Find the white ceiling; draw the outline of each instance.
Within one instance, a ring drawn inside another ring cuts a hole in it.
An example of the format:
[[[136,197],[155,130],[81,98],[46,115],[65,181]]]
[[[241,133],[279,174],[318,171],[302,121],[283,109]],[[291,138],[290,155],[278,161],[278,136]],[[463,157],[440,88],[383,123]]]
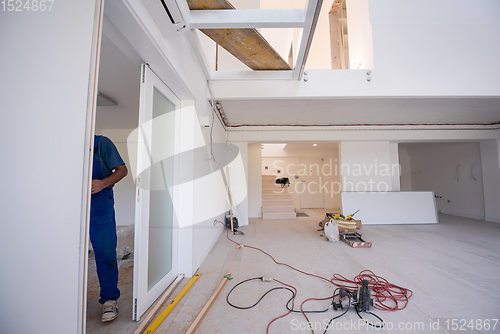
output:
[[[361,124],[487,124],[500,122],[500,98],[486,98],[372,98],[352,99],[348,98],[336,99],[241,100],[221,100],[222,106],[230,125],[338,125]]]
[[[96,120],[96,129],[133,129],[137,127],[138,121],[138,116],[140,85],[140,64],[136,64],[129,59],[104,33],[102,36],[98,91],[108,96],[119,104],[116,106],[101,106],[97,107]]]

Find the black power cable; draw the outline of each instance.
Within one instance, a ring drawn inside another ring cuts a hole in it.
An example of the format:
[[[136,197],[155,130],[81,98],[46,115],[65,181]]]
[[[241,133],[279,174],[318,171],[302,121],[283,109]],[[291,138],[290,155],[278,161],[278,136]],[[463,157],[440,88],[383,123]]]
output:
[[[351,304],[352,293],[348,290],[343,288],[338,288],[334,290],[334,297],[337,290],[340,293],[343,289],[343,291],[347,292],[349,302],[348,306],[345,311],[341,314],[331,319],[330,320],[323,333],[323,334],[327,334],[326,333],[330,327],[331,324],[333,320],[335,320],[343,316],[347,313],[350,308]]]
[[[356,312],[359,318],[363,320],[364,322],[373,327],[378,328],[383,328],[384,326],[384,322],[382,318],[371,312],[367,311],[364,312],[372,315],[377,318],[377,319],[381,321],[381,325],[377,325],[370,322],[363,318],[360,314],[357,308],[355,307]]]
[[[292,296],[285,305],[288,311],[295,313],[304,314],[302,313],[310,314],[325,313],[330,309],[333,302],[333,295],[332,298],[332,302],[328,308],[324,310],[315,311],[315,310],[308,311],[304,311],[296,310],[291,309],[289,304],[291,303],[295,296],[295,292],[287,287],[276,287],[269,290],[263,294],[257,302],[250,306],[239,306],[235,305],[229,301],[229,297],[235,288],[244,283],[254,280],[262,280],[263,282],[263,277],[255,277],[253,278],[247,279],[238,283],[231,289],[226,297],[226,300],[229,305],[235,308],[244,310],[246,309],[250,309],[254,307],[261,302],[264,297],[271,292],[277,290],[287,290],[291,292]]]
[[[356,312],[360,319],[361,319],[371,326],[377,328],[384,328],[384,321],[380,317],[373,313],[368,311],[364,312],[372,315],[381,321],[382,325],[376,325],[371,323],[362,317],[358,310],[358,306],[359,306],[357,302],[351,303],[351,300],[355,300],[353,293],[348,290],[344,288],[336,288],[333,293],[332,300],[328,308],[324,310],[320,310],[316,311],[315,310],[307,311],[299,311],[291,309],[289,305],[296,296],[295,292],[291,289],[287,287],[280,286],[272,288],[267,291],[260,297],[258,301],[253,304],[249,306],[239,306],[232,303],[229,300],[231,294],[236,288],[244,283],[255,280],[259,280],[264,281],[264,277],[254,277],[242,281],[236,284],[229,292],[226,297],[227,303],[234,308],[244,310],[250,309],[254,307],[260,303],[264,298],[267,295],[273,291],[278,290],[286,290],[291,292],[292,296],[285,305],[288,311],[295,313],[308,314],[312,314],[325,313],[331,308],[334,303],[335,296],[337,296],[337,292],[341,293],[342,291],[346,293],[349,302],[347,307],[343,313],[330,319],[329,323],[327,325],[323,334],[326,334],[330,327],[331,323],[335,320],[340,318],[346,314],[353,305]],[[340,305],[342,303],[339,301]]]
[[[247,279],[236,284],[229,292],[226,298],[227,303],[231,306],[237,309],[241,309],[243,310],[250,309],[254,307],[261,302],[264,297],[271,292],[275,290],[287,290],[291,292],[292,293],[292,297],[290,299],[287,304],[287,306],[290,301],[292,301],[295,296],[295,292],[289,288],[285,287],[276,287],[269,290],[265,293],[260,298],[257,302],[250,306],[245,307],[239,306],[233,304],[229,301],[229,297],[232,292],[236,288],[240,285],[249,281],[256,280],[263,280],[263,277],[256,277],[248,279]]]

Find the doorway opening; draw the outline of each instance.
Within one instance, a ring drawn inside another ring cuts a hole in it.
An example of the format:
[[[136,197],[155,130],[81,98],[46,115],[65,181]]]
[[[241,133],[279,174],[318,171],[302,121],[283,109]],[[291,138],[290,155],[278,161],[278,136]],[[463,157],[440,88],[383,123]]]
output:
[[[111,325],[113,332],[130,333],[137,327],[137,323],[131,324],[133,320],[138,320],[176,277],[178,273],[178,223],[174,210],[174,199],[178,198],[175,184],[179,182],[180,120],[177,116],[180,109],[180,99],[153,71],[131,46],[128,41],[105,16],[101,43],[99,73],[99,97],[96,110],[95,133],[111,139],[129,171],[128,175],[114,185],[114,204],[118,245],[117,249],[118,287],[120,294],[117,304],[119,310],[118,317],[111,322],[101,322],[102,308],[100,302],[100,289],[96,266],[95,255],[90,251],[88,264],[86,314],[87,333],[108,333]]]
[[[133,304],[132,289],[134,262],[135,195],[136,188],[133,173],[136,163],[136,154],[130,146],[136,146],[137,139],[131,140],[130,135],[138,125],[141,65],[142,61],[140,57],[124,39],[106,17],[104,19],[101,40],[98,88],[99,94],[97,100],[95,127],[95,134],[107,137],[112,141],[128,169],[128,175],[113,186],[114,197],[115,217],[117,228],[117,263],[119,275],[118,284],[120,295],[118,302],[119,315],[116,320],[106,324],[101,321],[102,307],[99,303],[100,295],[100,288],[96,270],[95,254],[89,240],[86,329],[86,333],[100,333],[106,331],[111,327],[113,332],[128,332],[124,329],[130,327]]]
[[[293,219],[300,216],[304,209],[327,209],[341,211],[341,181],[338,143],[270,143],[272,144],[262,144],[262,205],[263,219]],[[289,182],[283,189],[275,190],[272,184],[278,178],[287,178]],[[292,217],[284,217],[277,212],[288,212],[284,206],[293,206],[293,210],[299,214]],[[284,198],[277,196],[289,196]]]

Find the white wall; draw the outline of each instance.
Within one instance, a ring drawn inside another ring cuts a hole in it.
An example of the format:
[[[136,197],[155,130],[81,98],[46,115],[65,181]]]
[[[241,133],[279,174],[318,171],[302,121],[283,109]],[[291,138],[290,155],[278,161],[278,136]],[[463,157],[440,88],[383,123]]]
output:
[[[481,164],[482,170],[484,195],[485,215],[485,220],[489,221],[500,222],[500,207],[499,203],[500,197],[500,140],[481,141],[480,146]]]
[[[78,308],[81,304],[79,282],[82,276],[80,258],[82,212],[82,203],[85,194],[83,180],[86,149],[87,99],[91,74],[91,51],[96,1],[56,1],[50,12],[16,12],[0,11],[0,37],[2,48],[0,87],[2,94],[0,105],[4,117],[0,127],[0,137],[3,143],[1,172],[4,177],[2,198],[0,205],[2,216],[2,232],[0,238],[0,252],[5,255],[0,273],[0,333],[78,333]]]
[[[495,0],[477,0],[471,5],[470,1],[462,0],[453,1],[451,6],[449,0],[422,0],[417,3],[413,0],[369,0],[369,13],[373,39],[374,66],[371,83],[366,81],[366,70],[309,70],[307,83],[300,81],[292,81],[278,84],[273,80],[256,82],[221,81],[214,83],[214,94],[220,98],[242,98],[265,97],[269,98],[308,97],[323,98],[327,96],[356,96],[360,97],[373,96],[480,96],[499,96],[500,87],[497,83],[500,66],[496,55],[500,53],[500,20],[500,2]]]
[[[332,69],[331,60],[330,35],[329,11],[333,2],[334,1],[324,1],[324,2],[319,15],[316,28],[314,33],[305,67],[307,69]]]
[[[480,219],[484,219],[484,204],[483,185],[481,165],[481,157],[478,143],[438,143],[434,144],[407,144],[411,168],[411,179],[412,191],[434,191],[437,196],[443,197],[436,199],[437,209],[444,213]],[[475,162],[474,173],[476,180],[471,179],[471,169]],[[459,181],[456,172],[459,164]]]
[[[388,142],[375,142],[341,142],[340,147],[340,158],[342,166],[342,187],[343,191],[352,192],[362,192],[371,191],[376,192],[399,191],[399,183],[393,183],[393,174],[399,178],[399,172],[398,159],[394,157],[395,149],[391,150],[392,144]]]
[[[347,13],[348,17],[347,23],[348,25],[349,58],[350,69],[374,69],[373,46],[372,28],[370,22],[370,11],[369,0],[346,0]]]
[[[261,169],[262,163],[262,150],[260,144],[248,144],[248,214],[249,218],[262,218],[262,173]]]
[[[300,144],[300,146],[293,145],[286,146],[286,144],[265,144],[262,150],[262,157],[310,157],[333,156],[338,156],[338,144],[326,144],[326,147],[319,143],[317,147],[313,147],[313,143],[308,143],[306,144]]]
[[[495,56],[500,50],[500,26],[498,18],[500,14],[500,2],[493,0],[477,0],[472,4],[465,0],[450,1],[446,0],[420,0],[416,11],[416,1],[388,0],[371,0],[369,4],[373,36],[374,59],[376,66],[375,80],[386,83],[392,83],[395,93],[400,85],[402,89],[413,91],[417,95],[423,90],[438,93],[444,89],[466,95],[473,95],[477,92],[490,90],[488,86],[495,85],[498,93],[497,75],[500,71],[500,65]],[[474,40],[472,48],[470,42]]]
[[[226,202],[226,196],[225,187],[223,193],[218,193],[215,197],[211,188],[203,187],[203,184],[198,184],[193,190],[194,201],[193,202],[192,210],[197,211],[203,211],[208,198],[216,202],[223,201],[226,209],[217,216],[198,223],[192,227],[192,234],[193,260],[192,269],[196,271],[209,253],[223,229],[222,225],[218,224],[214,226],[214,218],[224,222],[225,212],[229,207]],[[215,147],[214,151],[215,161],[209,161],[210,157],[207,150],[206,157],[199,157],[194,165],[198,172],[205,169],[215,172],[219,170],[225,166],[226,154],[226,150],[220,150],[220,147]],[[225,134],[221,125],[216,119],[214,123],[213,140],[214,144],[218,144],[225,143]],[[203,135],[209,134],[209,129],[205,129]],[[206,166],[207,163],[211,163],[209,167]],[[206,141],[208,146],[210,141]]]
[[[394,192],[380,193],[376,192],[370,193],[365,193],[347,192],[342,194],[342,210],[344,215],[351,214],[359,210],[355,218],[361,220],[363,225],[367,225],[380,224],[384,225],[389,224],[427,224],[438,223],[438,217],[435,202],[434,193],[430,192]]]

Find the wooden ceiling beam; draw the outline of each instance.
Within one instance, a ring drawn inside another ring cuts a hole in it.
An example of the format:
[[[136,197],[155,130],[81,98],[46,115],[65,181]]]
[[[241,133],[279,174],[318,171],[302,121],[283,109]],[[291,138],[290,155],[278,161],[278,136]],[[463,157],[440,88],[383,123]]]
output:
[[[227,9],[235,9],[233,5],[227,1],[225,0],[187,0],[190,10],[206,10]]]
[[[234,56],[246,65],[253,70],[291,70],[290,66],[280,55],[260,34],[255,28],[239,28],[237,29],[199,29],[201,31]],[[230,10],[235,8],[226,0],[187,0],[190,10]]]

